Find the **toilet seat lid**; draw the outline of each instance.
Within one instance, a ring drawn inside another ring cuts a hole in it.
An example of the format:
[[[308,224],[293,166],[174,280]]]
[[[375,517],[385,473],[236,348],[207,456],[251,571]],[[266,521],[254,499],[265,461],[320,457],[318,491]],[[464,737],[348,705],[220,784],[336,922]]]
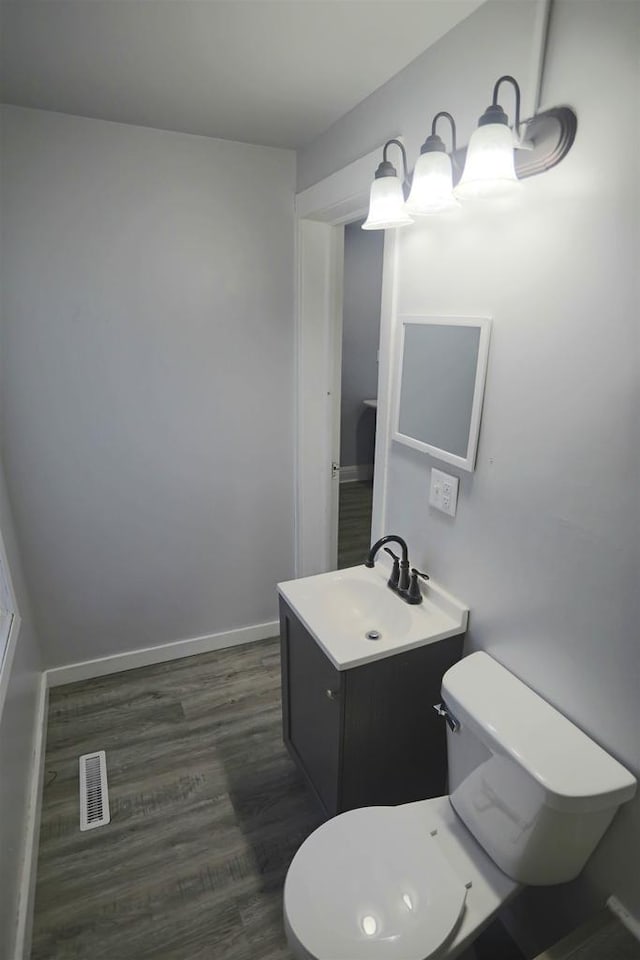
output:
[[[368,807],[342,814],[318,828],[304,843],[295,855],[288,872],[284,892],[285,914],[294,934],[312,955],[324,960],[426,960],[448,940],[456,928],[464,908],[467,889],[448,863],[435,840],[426,830],[420,834],[415,820],[402,814],[402,807]]]

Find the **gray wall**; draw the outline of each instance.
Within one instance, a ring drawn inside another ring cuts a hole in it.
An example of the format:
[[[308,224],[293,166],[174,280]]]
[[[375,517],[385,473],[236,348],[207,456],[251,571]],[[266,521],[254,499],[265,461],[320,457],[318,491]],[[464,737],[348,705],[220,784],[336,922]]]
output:
[[[379,341],[380,311],[384,234],[376,231],[361,231],[361,221],[346,225],[344,239],[344,268],[343,313],[340,460],[341,466],[373,464],[375,429],[375,410],[363,405],[363,400],[376,398],[377,392],[378,369],[377,356]]]
[[[580,120],[573,152],[555,170],[526,182],[520,207],[508,214],[465,212],[457,223],[421,223],[399,232],[398,312],[493,316],[493,329],[477,470],[463,477],[458,513],[454,521],[428,508],[429,467],[444,465],[400,445],[392,444],[386,528],[407,536],[414,560],[471,606],[469,649],[484,648],[555,704],[636,773],[640,775],[640,650],[638,642],[640,567],[640,449],[638,163],[640,4],[559,2],[554,6],[542,105],[573,104]],[[388,132],[405,134],[413,159],[435,111],[447,108],[458,119],[461,142],[467,142],[474,120],[489,102],[493,79],[512,71],[527,86],[533,6],[529,3],[488,3],[301,154],[298,179],[304,186],[373,148]],[[578,885],[524,897],[519,936],[530,946],[549,937],[591,898],[615,893],[640,917],[640,876],[637,865],[640,831],[640,796],[622,810]]]
[[[7,498],[3,471],[0,464],[0,524],[22,620],[21,629],[18,635],[9,684],[0,722],[0,958],[10,958],[16,927],[20,882],[22,878],[23,857],[33,759],[34,725],[42,666],[40,652],[32,620],[29,602],[22,575],[20,559],[15,539],[11,513]]]
[[[293,193],[296,159],[292,152],[36,111],[6,107],[2,175],[4,210],[2,410],[7,478],[47,667],[267,621],[276,617],[275,581],[292,576]]]

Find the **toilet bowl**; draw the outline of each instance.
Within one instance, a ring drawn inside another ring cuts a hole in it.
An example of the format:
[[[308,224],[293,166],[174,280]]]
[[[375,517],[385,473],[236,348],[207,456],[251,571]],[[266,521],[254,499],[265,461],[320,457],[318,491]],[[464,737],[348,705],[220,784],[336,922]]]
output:
[[[297,960],[365,960],[370,957],[388,960],[426,960],[435,956],[459,957],[500,908],[521,888],[497,868],[457,817],[447,796],[394,807],[369,807],[344,813],[322,825],[300,848],[290,866],[284,888],[284,923],[290,948]]]
[[[304,842],[291,863],[284,887],[284,924],[290,948],[298,960],[450,960],[461,956],[496,913],[524,884],[547,885],[575,878],[607,829],[618,807],[635,795],[636,778],[567,719],[485,653],[475,653],[452,667],[443,678],[442,691],[451,725],[447,735],[451,795],[391,807],[366,807],[346,812],[323,824]]]

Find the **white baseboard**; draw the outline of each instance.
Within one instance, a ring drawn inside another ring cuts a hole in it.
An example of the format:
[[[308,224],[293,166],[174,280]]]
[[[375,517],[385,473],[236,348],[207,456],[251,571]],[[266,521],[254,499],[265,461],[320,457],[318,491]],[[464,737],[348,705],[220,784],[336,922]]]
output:
[[[46,675],[48,686],[53,687],[159,663],[265,639],[278,635],[279,631],[278,620],[204,636],[176,641],[165,644],[133,650],[122,653],[54,668],[47,670]]]
[[[340,483],[356,481],[365,482],[372,480],[373,476],[373,464],[359,464],[359,465],[340,466]]]
[[[33,918],[41,812],[43,791],[48,707],[48,688],[46,674],[41,674],[34,729],[31,776],[30,780],[24,853],[19,892],[17,924],[13,960],[28,960],[31,954],[32,922]]]
[[[621,902],[617,896],[613,895],[608,898],[606,905],[613,914],[614,914],[636,939],[640,942],[640,919],[637,915],[633,913]]]

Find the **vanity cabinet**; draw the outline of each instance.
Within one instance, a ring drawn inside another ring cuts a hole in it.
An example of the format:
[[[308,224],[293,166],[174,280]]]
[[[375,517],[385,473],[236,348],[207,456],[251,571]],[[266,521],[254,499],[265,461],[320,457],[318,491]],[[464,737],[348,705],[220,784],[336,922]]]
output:
[[[343,670],[338,670],[284,599],[280,598],[283,727],[284,743],[328,817],[364,805],[392,805],[446,794],[446,725],[432,707],[439,702],[442,674],[462,656],[463,633]]]

